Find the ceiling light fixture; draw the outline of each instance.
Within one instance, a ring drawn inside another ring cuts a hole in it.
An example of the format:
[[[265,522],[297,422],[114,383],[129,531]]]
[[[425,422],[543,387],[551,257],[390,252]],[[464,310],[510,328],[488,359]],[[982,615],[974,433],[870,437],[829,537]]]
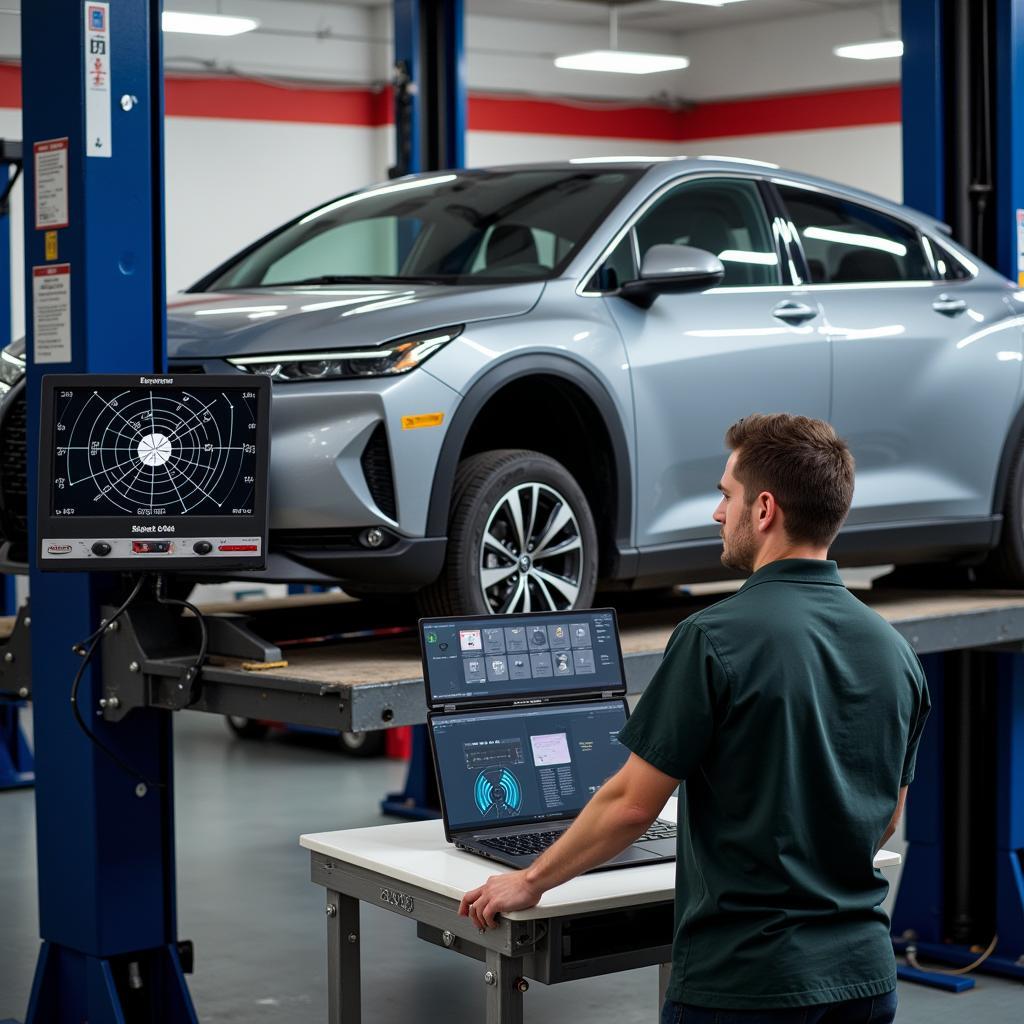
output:
[[[856,44],[837,46],[833,48],[833,54],[839,57],[862,60],[872,60],[903,57],[904,47],[902,40],[896,39],[890,39]]]
[[[610,49],[589,51],[556,57],[554,63],[557,68],[629,74],[646,74],[683,69],[689,66],[690,60],[686,56],[618,50],[618,10],[613,5],[610,9]]]
[[[254,30],[259,26],[259,21],[253,18],[203,14],[184,12],[164,11],[162,17],[162,28],[164,32],[219,36],[234,36]]]

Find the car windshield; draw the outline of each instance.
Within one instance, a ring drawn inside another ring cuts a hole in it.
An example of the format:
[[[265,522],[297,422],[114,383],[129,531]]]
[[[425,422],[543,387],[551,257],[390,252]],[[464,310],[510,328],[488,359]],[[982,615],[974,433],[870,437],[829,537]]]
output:
[[[439,283],[483,283],[541,280],[559,275],[577,249],[642,173],[642,169],[573,168],[439,173],[404,179],[349,195],[310,212],[224,266],[196,287],[201,290],[392,281],[431,281]]]

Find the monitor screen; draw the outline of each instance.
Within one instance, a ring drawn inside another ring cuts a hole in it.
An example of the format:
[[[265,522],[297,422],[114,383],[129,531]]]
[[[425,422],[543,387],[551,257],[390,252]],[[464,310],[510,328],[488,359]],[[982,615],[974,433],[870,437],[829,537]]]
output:
[[[482,617],[424,619],[419,623],[428,703],[438,705],[504,700],[555,693],[559,695],[625,691],[625,679],[614,609],[595,609],[561,612]]]
[[[236,518],[253,516],[257,458],[258,419],[255,389],[231,392],[205,387],[142,388],[85,387],[58,389],[53,406],[53,448],[54,470],[50,509],[55,516],[108,516],[157,519],[169,515],[209,515]]]
[[[432,716],[430,723],[439,782],[449,831],[465,831],[493,825],[513,825],[575,816],[602,784],[624,764],[630,752],[617,739],[627,717],[625,702],[620,699],[571,705],[551,705],[527,709],[491,710]]]

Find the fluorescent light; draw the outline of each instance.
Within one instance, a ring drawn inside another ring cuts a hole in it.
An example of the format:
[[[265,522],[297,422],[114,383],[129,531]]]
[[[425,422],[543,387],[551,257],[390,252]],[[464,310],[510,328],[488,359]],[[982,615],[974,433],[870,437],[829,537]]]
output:
[[[720,7],[724,6],[730,3],[741,2],[743,0],[669,0],[669,2],[681,3],[685,3],[703,6]]]
[[[162,28],[164,32],[220,36],[235,36],[258,28],[259,21],[252,18],[201,14],[185,12],[164,11],[162,17]]]
[[[724,250],[717,255],[722,262],[733,262],[758,265],[771,266],[777,265],[778,256],[774,253],[738,250]]]
[[[356,193],[333,202],[301,219],[299,223],[304,224],[336,210],[371,198],[403,191],[422,188],[450,182],[457,178],[457,174],[446,174],[425,178],[418,178],[408,181],[403,181],[369,190]]]
[[[861,60],[871,60],[902,57],[904,49],[902,40],[894,39],[839,46],[833,48],[833,52],[836,56]]]
[[[882,251],[898,257],[905,257],[907,253],[906,246],[901,243],[878,236],[812,226],[803,230],[804,237]]]
[[[646,74],[687,68],[690,64],[688,57],[663,54],[633,52],[616,50],[596,50],[558,57],[554,62],[557,68],[631,74]]]

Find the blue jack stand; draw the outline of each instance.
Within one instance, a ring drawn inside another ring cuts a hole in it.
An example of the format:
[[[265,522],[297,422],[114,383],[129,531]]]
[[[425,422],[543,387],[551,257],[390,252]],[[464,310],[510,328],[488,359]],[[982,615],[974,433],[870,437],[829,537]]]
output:
[[[5,701],[0,698],[0,790],[28,787],[33,785],[35,777],[33,755],[20,724],[20,712],[27,704],[23,701]]]
[[[413,727],[412,749],[409,762],[405,787],[403,792],[388,794],[381,804],[382,813],[409,819],[420,820],[436,819],[441,816],[439,796],[426,726],[418,725]]]

